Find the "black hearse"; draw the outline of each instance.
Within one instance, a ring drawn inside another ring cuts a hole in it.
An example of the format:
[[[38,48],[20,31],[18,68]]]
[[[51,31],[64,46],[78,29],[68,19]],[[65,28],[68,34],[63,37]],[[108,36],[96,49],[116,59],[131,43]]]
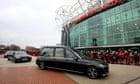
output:
[[[105,76],[107,75],[109,71],[109,67],[108,63],[107,63],[102,60],[95,58],[90,58],[86,56],[79,51],[75,49],[69,47],[63,46],[45,46],[47,47],[43,47],[41,50],[40,56],[38,56],[37,60],[36,58],[36,63],[41,70],[45,69],[46,68],[50,68],[62,70],[74,72],[81,73],[85,73],[88,77],[93,79],[97,78],[101,76]]]

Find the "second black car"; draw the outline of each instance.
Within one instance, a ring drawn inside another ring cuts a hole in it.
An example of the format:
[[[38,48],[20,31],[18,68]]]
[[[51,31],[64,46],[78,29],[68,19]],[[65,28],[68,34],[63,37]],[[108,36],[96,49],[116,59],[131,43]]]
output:
[[[29,55],[24,51],[13,51],[10,53],[12,54],[7,56],[8,60],[10,60],[16,63],[19,62],[26,62],[24,61],[29,62],[32,60],[32,57]]]

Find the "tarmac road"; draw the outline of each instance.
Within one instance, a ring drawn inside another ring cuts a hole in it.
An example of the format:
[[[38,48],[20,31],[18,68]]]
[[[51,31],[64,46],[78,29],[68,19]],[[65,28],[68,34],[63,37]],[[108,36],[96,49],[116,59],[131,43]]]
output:
[[[94,79],[90,79],[87,77],[86,76],[77,74],[64,72],[66,76],[67,76],[78,84],[140,84],[140,66],[130,65],[125,65],[113,64],[108,65],[110,66],[110,71],[108,76],[104,78]],[[3,56],[0,56],[0,68],[11,67],[26,67],[24,66],[31,67],[37,67],[35,63],[36,56],[35,58],[34,56],[32,62],[22,63],[16,63],[16,64],[9,61],[6,61],[8,60],[1,57]],[[56,72],[58,72],[57,70]]]

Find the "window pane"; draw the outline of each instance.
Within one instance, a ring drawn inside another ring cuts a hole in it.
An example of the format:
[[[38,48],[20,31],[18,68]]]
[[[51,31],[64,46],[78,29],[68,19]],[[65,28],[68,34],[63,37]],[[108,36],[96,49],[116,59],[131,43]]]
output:
[[[60,57],[64,57],[64,49],[62,48],[56,48],[55,55],[55,56]]]
[[[66,50],[66,51],[66,57],[68,58],[72,58],[76,56],[71,52],[72,51]]]
[[[52,48],[44,48],[41,53],[42,56],[54,56],[53,51],[55,50]]]

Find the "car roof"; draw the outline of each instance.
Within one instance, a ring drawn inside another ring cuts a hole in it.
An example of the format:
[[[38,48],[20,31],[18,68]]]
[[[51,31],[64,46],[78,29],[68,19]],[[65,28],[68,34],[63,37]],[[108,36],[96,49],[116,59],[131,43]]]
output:
[[[57,48],[61,47],[60,48],[64,47],[63,48],[68,46],[58,45],[56,46],[43,46],[42,48],[54,47],[55,49],[55,47]]]
[[[5,53],[14,52],[26,52],[22,50],[10,50]]]
[[[12,50],[8,50],[10,51],[6,51],[6,53],[13,52]]]

